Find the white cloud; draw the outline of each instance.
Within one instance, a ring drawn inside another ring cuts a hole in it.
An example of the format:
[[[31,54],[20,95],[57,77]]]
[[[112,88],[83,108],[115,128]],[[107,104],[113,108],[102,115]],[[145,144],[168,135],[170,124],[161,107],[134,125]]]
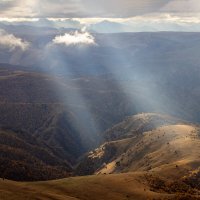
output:
[[[0,22],[12,22],[10,23],[15,22],[35,22],[39,21],[39,18],[20,18],[22,17],[18,18],[12,18],[0,17]]]
[[[93,25],[98,25],[98,28],[94,30],[97,32],[112,32],[112,28],[114,28],[114,32],[129,32],[158,31],[200,31],[200,13],[196,12],[192,13],[193,12],[178,13],[180,12],[173,13],[159,12],[157,13],[153,13],[145,15],[132,17],[128,18],[71,18],[50,18],[46,19],[30,18],[0,18],[0,22],[8,24],[18,25],[22,24],[39,27],[41,26],[48,27],[54,27],[58,28],[63,27],[70,28],[79,29],[86,26],[88,31],[94,31]],[[62,41],[64,36],[63,34],[59,40],[59,36],[55,39],[60,41],[60,43],[65,43]],[[108,27],[109,22],[103,26],[101,23],[105,21],[110,22],[115,22],[114,24],[110,23]],[[76,33],[72,33],[67,35],[67,39],[69,35],[72,39]],[[83,31],[80,33],[84,33]],[[101,25],[97,24],[100,23]]]
[[[7,33],[5,30],[0,29],[0,47],[8,48],[8,49],[12,51],[13,50],[17,48],[19,48],[23,51],[24,51],[29,47],[29,43],[26,41],[24,41],[20,38],[16,37],[12,34]]]
[[[75,45],[96,45],[94,36],[92,36],[89,32],[85,32],[81,31],[81,32],[76,31],[72,33],[67,33],[63,35],[57,36],[54,38],[53,43],[56,44],[65,44],[66,46]]]

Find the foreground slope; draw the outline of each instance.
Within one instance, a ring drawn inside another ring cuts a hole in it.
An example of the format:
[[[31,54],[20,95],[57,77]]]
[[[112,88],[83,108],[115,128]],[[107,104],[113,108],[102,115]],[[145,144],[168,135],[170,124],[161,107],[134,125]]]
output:
[[[55,200],[100,200],[104,199],[115,200],[148,200],[169,200],[171,199],[176,200],[195,200],[199,199],[199,194],[197,190],[192,189],[188,188],[188,194],[186,194],[185,188],[190,187],[183,182],[179,182],[178,188],[177,186],[178,182],[168,181],[165,186],[164,181],[154,177],[152,174],[136,173],[129,173],[128,174],[100,175],[84,177],[70,178],[61,180],[32,183],[19,183],[11,181],[4,180],[0,180],[0,194],[1,200],[19,200],[23,199],[36,200],[46,200],[50,199]]]

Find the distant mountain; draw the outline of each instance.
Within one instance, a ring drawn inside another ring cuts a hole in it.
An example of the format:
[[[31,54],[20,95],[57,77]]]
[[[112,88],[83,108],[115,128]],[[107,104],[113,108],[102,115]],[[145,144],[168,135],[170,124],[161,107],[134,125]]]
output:
[[[67,19],[63,20],[58,20],[54,22],[54,26],[58,28],[65,28],[70,29],[68,28],[75,29],[79,29],[83,28],[83,26],[79,21],[72,19]]]
[[[22,25],[20,24],[25,25],[37,27],[50,27],[48,28],[52,27],[50,28],[55,28],[54,26],[54,22],[49,20],[45,18],[42,18],[37,21],[27,22],[14,23],[14,25]]]
[[[6,22],[6,21],[1,22],[2,25],[7,26],[15,26],[16,28],[22,26],[30,26],[35,28],[45,28],[43,27],[50,28],[58,28],[74,29],[78,29],[82,28],[82,26],[80,22],[76,20],[72,19],[56,20],[57,21],[46,19],[48,18],[40,18],[39,20],[33,21],[10,22]]]
[[[197,31],[200,29],[199,25],[194,25],[196,24],[191,25],[179,24],[171,22],[162,22],[142,21],[132,20],[125,22],[114,22],[107,20],[106,20],[93,24],[87,27],[89,27],[89,30],[94,31],[98,33],[117,33],[136,32],[158,32],[165,31],[184,32],[188,31],[194,32],[194,30]]]
[[[95,24],[91,24],[93,25],[89,26],[89,30],[94,31],[98,33],[116,33],[129,32],[133,32],[134,30],[129,26],[121,23],[113,22],[106,20],[103,21]]]

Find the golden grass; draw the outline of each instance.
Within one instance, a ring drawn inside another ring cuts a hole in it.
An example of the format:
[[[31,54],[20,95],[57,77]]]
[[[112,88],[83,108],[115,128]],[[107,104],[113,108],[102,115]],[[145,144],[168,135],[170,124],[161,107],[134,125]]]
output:
[[[156,199],[168,197],[169,198],[173,196],[168,194],[162,193],[157,193],[149,190],[149,186],[145,186],[146,180],[142,174],[127,173],[129,174],[107,175],[100,175],[83,177],[71,178],[60,180],[50,181],[46,182],[24,183],[19,183],[11,181],[3,180],[0,181],[0,199],[3,200],[45,200],[49,199],[56,200],[75,200],[79,199],[84,200],[120,200],[135,199],[139,200],[146,199]]]

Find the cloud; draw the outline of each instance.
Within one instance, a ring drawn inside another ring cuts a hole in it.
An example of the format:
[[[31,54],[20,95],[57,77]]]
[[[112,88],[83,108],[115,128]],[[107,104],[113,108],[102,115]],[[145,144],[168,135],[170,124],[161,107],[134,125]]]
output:
[[[31,18],[35,19],[42,18],[50,18],[56,21],[57,20],[57,25],[59,23],[59,27],[65,25],[63,21],[58,21],[58,18],[62,19],[71,18],[80,18],[79,22],[84,22],[85,24],[89,22],[101,21],[100,18],[109,19],[118,19],[119,22],[124,21],[121,19],[125,19],[136,17],[143,17],[147,15],[157,14],[155,21],[160,19],[160,15],[163,14],[168,13],[172,15],[174,14],[178,17],[166,18],[167,21],[172,20],[177,20],[178,24],[181,20],[182,16],[186,14],[192,16],[189,16],[188,20],[194,20],[198,21],[197,17],[194,15],[200,13],[200,0],[101,0],[103,1],[95,0],[29,0],[0,0],[0,22],[3,18],[7,20],[15,18],[15,21],[20,21]],[[75,24],[73,27],[81,28],[81,25]],[[183,20],[187,20],[185,16]],[[163,20],[161,18],[161,23]],[[69,25],[72,26],[73,24]]]
[[[40,19],[36,18],[0,18],[0,22],[7,24],[16,25],[25,25],[37,27],[46,27],[63,28],[63,27],[67,28],[80,29],[83,27],[87,27],[87,30],[91,32],[111,33],[120,32],[132,32],[155,31],[200,31],[200,13],[197,12],[193,13],[188,12],[184,13],[177,13],[179,12],[171,13],[160,12],[155,13],[127,18],[76,18],[72,19],[66,18],[47,18],[49,19],[44,18]]]
[[[174,0],[133,0],[101,0],[103,1],[95,0],[35,0],[25,0],[27,1],[19,0],[0,0],[0,17],[49,17],[47,18],[56,17],[67,17],[71,18],[84,17],[127,17],[146,14],[147,13],[156,12],[159,10],[169,2]]]
[[[95,0],[32,0],[0,0],[0,18],[19,18],[24,17],[31,18],[29,17],[42,18],[85,18],[92,17],[115,18],[127,18],[136,16],[140,16],[146,14],[167,12],[170,13],[185,13],[189,12],[193,13],[196,12],[200,12],[200,0],[101,0],[103,1]]]
[[[8,22],[12,23],[13,21],[13,23],[17,22],[21,23],[26,22],[38,22],[39,20],[39,18],[20,18],[22,17],[18,18],[12,18],[0,17],[0,22]]]
[[[193,12],[191,13],[200,12],[200,1],[198,0],[175,0],[168,2],[161,10],[161,11],[168,12],[184,13]]]
[[[18,17],[16,18],[25,16],[29,17],[33,17],[34,14],[35,16],[35,5],[34,0],[25,0],[27,1],[19,0],[0,0],[0,17],[7,17],[9,18]]]
[[[74,45],[95,45],[96,43],[95,44],[95,39],[89,32],[85,32],[81,31],[81,32],[76,31],[72,33],[67,33],[63,35],[57,36],[54,38],[53,43],[56,44],[63,44],[67,46]]]
[[[123,18],[146,14],[149,13],[156,12],[159,10],[169,2],[173,0],[133,0],[108,0],[104,1],[94,0],[83,0],[80,2],[82,2],[87,11],[89,16],[96,17],[114,17],[112,18],[119,17]]]
[[[29,43],[25,41],[24,41],[20,38],[16,37],[12,34],[7,33],[5,30],[0,29],[0,47],[7,48],[12,51],[13,50],[17,48],[19,48],[23,51],[24,51],[29,47]]]

